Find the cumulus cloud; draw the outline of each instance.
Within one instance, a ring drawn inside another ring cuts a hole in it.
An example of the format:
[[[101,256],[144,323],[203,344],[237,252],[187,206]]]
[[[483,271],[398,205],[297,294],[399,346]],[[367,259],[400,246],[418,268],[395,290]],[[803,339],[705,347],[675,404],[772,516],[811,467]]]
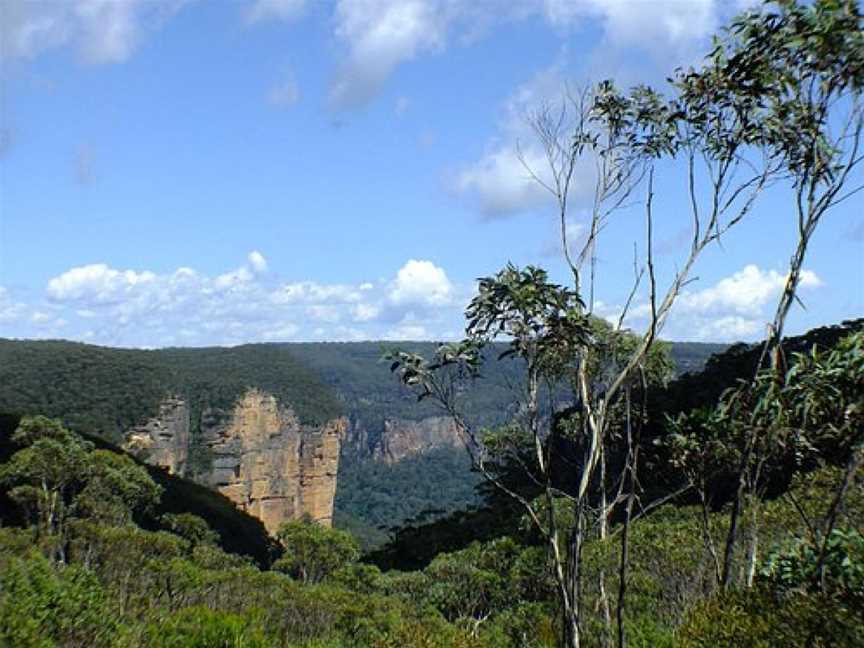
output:
[[[247,258],[252,270],[257,274],[261,274],[266,272],[268,268],[267,262],[264,256],[259,251],[255,250],[250,253]]]
[[[396,68],[424,54],[440,52],[452,41],[470,41],[496,23],[539,18],[557,30],[570,30],[590,21],[600,23],[603,35],[601,50],[608,57],[612,49],[631,48],[648,52],[667,62],[671,54],[675,57],[716,31],[720,15],[730,9],[716,0],[656,0],[652,2],[634,2],[630,0],[525,0],[508,4],[475,3],[464,0],[339,0],[335,12],[335,35],[345,48],[345,58],[331,87],[330,99],[337,109],[352,108],[367,102],[376,95]]]
[[[47,336],[51,332],[75,339],[108,344],[152,347],[169,345],[234,344],[256,341],[282,341],[306,339],[354,340],[404,337],[417,339],[420,325],[428,335],[460,328],[462,305],[457,298],[461,289],[450,281],[445,271],[428,260],[409,260],[389,279],[351,283],[329,283],[281,280],[271,272],[266,258],[258,251],[251,251],[243,265],[223,273],[207,275],[185,266],[165,273],[133,269],[117,269],[102,262],[74,267],[48,280],[44,303],[32,307],[14,303],[6,290],[0,290],[0,335],[21,330],[26,337]]]
[[[406,341],[412,341],[429,339],[429,333],[423,325],[417,324],[403,324],[387,331],[384,336],[385,340]]]
[[[785,285],[788,275],[774,270],[763,270],[753,263],[710,286],[699,290],[685,291],[678,298],[669,317],[664,333],[666,337],[677,340],[720,341],[752,340],[764,332],[768,322],[773,316],[773,308]],[[638,329],[646,320],[650,312],[648,304],[643,303],[637,305],[629,311],[626,321],[628,325]],[[824,283],[812,270],[802,270],[798,289],[807,291],[823,287]],[[617,321],[619,309],[607,309],[607,320]]]
[[[581,6],[587,16],[599,18],[603,24],[606,37],[612,44],[633,46],[659,54],[675,48],[685,47],[691,43],[707,38],[716,31],[718,25],[719,3],[715,0],[654,0],[650,2],[633,2],[629,0],[586,0],[580,3],[570,3],[566,0],[547,0],[547,6],[572,4]],[[566,10],[558,9],[554,14],[565,19],[574,17],[568,16]]]
[[[531,125],[531,120],[544,113],[557,120],[564,102],[567,89],[563,65],[559,62],[538,72],[514,90],[502,105],[497,134],[488,144],[486,153],[478,160],[461,168],[451,183],[452,189],[469,200],[488,221],[547,207],[554,197],[543,185],[554,186],[548,160]],[[593,183],[594,167],[587,159],[578,161],[571,180],[571,199],[578,201],[588,195]],[[575,115],[564,112],[563,132],[567,132],[568,122]]]
[[[0,23],[0,59],[28,59],[54,48],[67,45],[75,46],[84,61],[90,63],[119,63],[128,59],[139,45],[147,31],[156,29],[177,12],[189,0],[70,0],[63,2],[33,2],[29,0],[3,0],[3,19]]]
[[[699,291],[681,294],[678,307],[680,312],[699,313],[733,312],[743,315],[757,315],[768,302],[775,300],[782,290],[787,280],[788,275],[772,270],[765,271],[751,263],[729,277],[723,279],[713,286]],[[803,269],[799,284],[800,288],[815,288],[823,285],[821,280],[811,271]]]
[[[26,304],[13,299],[9,290],[0,285],[0,324],[8,325],[19,322],[25,318],[29,310]]]
[[[99,304],[109,304],[121,301],[132,293],[137,287],[154,282],[156,275],[151,272],[139,273],[131,270],[121,271],[113,269],[104,264],[92,264],[73,268],[50,280],[47,289],[48,296],[57,301],[84,300]]]
[[[429,261],[411,259],[398,272],[389,294],[390,301],[395,304],[406,304],[436,306],[442,306],[450,303],[453,291],[453,287],[444,270]]]
[[[520,4],[519,18],[540,16],[550,25],[559,29],[573,29],[589,20],[599,25],[600,40],[594,51],[578,62],[598,78],[626,76],[636,69],[642,74],[646,67],[662,67],[664,74],[676,65],[692,60],[702,49],[709,36],[716,31],[723,5],[716,0],[634,2],[630,0],[527,0]],[[530,120],[546,109],[555,120],[572,83],[574,64],[565,47],[550,66],[540,70],[516,88],[501,105],[497,133],[490,140],[482,157],[460,168],[450,186],[474,202],[482,215],[488,219],[501,218],[547,206],[550,196],[526,171],[524,161],[534,174],[549,185],[550,176],[544,151],[530,125]],[[582,159],[573,175],[570,196],[572,203],[584,202],[589,198],[596,170],[590,160]],[[568,132],[569,126],[566,114],[562,133]],[[575,79],[576,84],[597,79]]]

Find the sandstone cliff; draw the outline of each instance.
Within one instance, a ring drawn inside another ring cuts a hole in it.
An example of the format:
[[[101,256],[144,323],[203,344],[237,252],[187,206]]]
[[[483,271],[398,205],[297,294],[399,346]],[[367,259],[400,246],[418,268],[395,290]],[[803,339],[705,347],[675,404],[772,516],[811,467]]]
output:
[[[362,421],[353,419],[346,433],[346,443],[357,457],[370,459],[390,464],[440,448],[461,448],[463,442],[452,419],[444,416],[435,416],[415,420],[399,418],[389,418],[384,420],[383,429],[379,435],[371,435]]]
[[[312,519],[329,527],[332,520],[341,439],[345,432],[345,419],[335,419],[320,427],[303,426],[293,411],[271,395],[257,390],[248,390],[237,402],[227,416],[218,416],[209,409],[202,413],[198,431],[198,443],[209,460],[207,468],[188,476],[221,492],[240,508],[261,519],[268,531],[274,533],[283,522],[308,515]],[[158,417],[127,433],[125,447],[146,461],[183,474],[191,443],[189,408],[183,400],[177,398],[164,402]]]
[[[189,408],[185,400],[175,397],[168,397],[160,405],[159,414],[145,423],[127,431],[124,449],[152,464],[164,467],[172,474],[183,475],[186,469],[191,441]]]

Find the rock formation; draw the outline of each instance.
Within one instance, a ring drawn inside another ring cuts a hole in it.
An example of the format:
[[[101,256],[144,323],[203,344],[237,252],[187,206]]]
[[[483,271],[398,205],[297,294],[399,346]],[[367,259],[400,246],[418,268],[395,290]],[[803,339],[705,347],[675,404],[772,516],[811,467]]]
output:
[[[332,523],[333,501],[335,494],[340,442],[345,426],[344,419],[336,419],[319,428],[302,426],[292,410],[277,403],[275,397],[252,389],[239,400],[227,424],[202,428],[202,439],[212,458],[212,468],[202,481],[217,489],[241,508],[260,519],[272,534],[283,522],[308,515],[311,519],[328,526]]]
[[[375,436],[371,436],[361,420],[353,420],[347,433],[347,443],[355,455],[390,464],[437,449],[446,447],[461,448],[463,442],[451,417],[437,416],[415,420],[399,418],[384,419],[382,432]]]
[[[329,527],[332,521],[341,440],[347,424],[345,419],[335,419],[320,427],[303,426],[290,408],[277,402],[275,396],[256,390],[249,390],[237,402],[228,416],[219,416],[210,409],[202,413],[197,441],[209,459],[209,467],[190,477],[221,492],[239,507],[261,520],[269,532],[275,533],[284,521],[306,517]],[[182,474],[188,454],[191,441],[188,406],[180,399],[170,399],[175,403],[172,409],[164,402],[159,417],[127,433],[125,447],[145,460]],[[161,416],[166,411],[174,417],[170,426]],[[178,416],[185,416],[185,425],[173,422]],[[182,432],[172,438],[171,431]]]
[[[133,428],[126,433],[124,449],[152,464],[164,467],[172,474],[183,475],[186,469],[191,441],[189,408],[185,400],[177,397],[168,397],[160,405],[159,414],[142,425]]]

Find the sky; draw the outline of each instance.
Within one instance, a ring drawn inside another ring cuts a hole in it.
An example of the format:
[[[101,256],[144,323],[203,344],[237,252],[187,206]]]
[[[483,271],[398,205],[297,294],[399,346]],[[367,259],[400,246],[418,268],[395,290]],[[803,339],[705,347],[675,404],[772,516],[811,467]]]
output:
[[[543,266],[555,281],[567,282],[554,201],[524,168],[546,168],[528,118],[544,105],[557,106],[565,92],[610,77],[623,87],[643,82],[661,86],[676,67],[698,64],[712,37],[747,2],[720,0],[0,0],[0,338],[64,338],[112,346],[141,347],[224,345],[268,341],[458,339],[477,278],[493,274],[509,262]],[[795,237],[790,189],[777,185],[763,195],[748,218],[702,256],[663,332],[665,339],[726,342],[763,337],[783,285]],[[864,222],[861,198],[834,209],[815,236],[788,333],[864,315]],[[615,319],[631,291],[634,253],[644,255],[642,207],[619,213],[598,248],[595,312]],[[657,174],[654,236],[659,277],[667,281],[686,253],[689,228],[681,163],[670,163]],[[577,239],[585,233],[590,183],[584,165],[577,169],[567,230]],[[638,331],[646,294],[639,290],[628,324]]]

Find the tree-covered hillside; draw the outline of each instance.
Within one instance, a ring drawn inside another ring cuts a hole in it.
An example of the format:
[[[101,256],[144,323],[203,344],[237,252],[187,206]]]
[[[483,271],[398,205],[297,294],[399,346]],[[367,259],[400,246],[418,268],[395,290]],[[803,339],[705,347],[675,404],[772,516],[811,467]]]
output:
[[[193,413],[193,431],[196,424],[196,414],[206,407],[227,411],[247,388],[256,387],[274,394],[282,402],[291,405],[303,422],[318,424],[339,415],[342,409],[330,390],[285,347],[264,345],[249,345],[227,348],[144,350],[116,349],[63,341],[22,341],[0,340],[0,410],[25,414],[39,413],[62,419],[71,429],[97,435],[114,443],[120,442],[122,432],[156,414],[160,400],[173,393],[189,399]]]
[[[383,433],[385,419],[417,420],[442,414],[429,402],[420,402],[393,378],[381,354],[398,345],[375,342],[347,343],[253,344],[229,348],[139,350],[117,349],[63,341],[0,341],[0,411],[58,417],[74,431],[95,435],[115,444],[121,442],[122,432],[156,414],[160,400],[171,393],[186,397],[191,407],[193,442],[202,411],[207,408],[224,415],[243,391],[253,386],[274,394],[293,407],[304,422],[317,424],[344,413],[368,434],[365,449],[348,441],[343,452],[336,496],[337,524],[347,524],[369,546],[385,541],[384,527],[395,527],[428,511],[448,513],[474,503],[473,488],[478,481],[463,450],[444,447],[425,457],[408,458],[404,466],[371,463],[370,451]],[[496,361],[505,346],[493,345],[486,351],[489,361],[464,407],[474,420],[489,426],[501,424],[515,414],[513,389],[524,369],[517,360]],[[711,354],[726,347],[718,344],[678,343],[670,345],[677,372],[699,369]],[[431,352],[434,343],[399,343],[399,347],[421,353]],[[200,455],[193,444],[193,462]]]
[[[249,557],[261,566],[268,566],[274,557],[275,546],[261,522],[257,519],[236,508],[232,502],[220,494],[186,479],[171,475],[158,467],[148,466],[128,456],[129,461],[142,467],[153,481],[162,489],[162,496],[156,506],[136,516],[136,521],[144,528],[155,531],[164,528],[163,516],[167,514],[191,513],[203,519],[217,534],[217,542],[225,551]],[[11,439],[21,420],[19,415],[0,413],[0,465],[6,462],[22,447]],[[19,525],[26,521],[25,511],[11,500],[7,489],[0,487],[0,526]],[[127,456],[116,447],[96,436],[81,434],[82,439],[96,449]]]

